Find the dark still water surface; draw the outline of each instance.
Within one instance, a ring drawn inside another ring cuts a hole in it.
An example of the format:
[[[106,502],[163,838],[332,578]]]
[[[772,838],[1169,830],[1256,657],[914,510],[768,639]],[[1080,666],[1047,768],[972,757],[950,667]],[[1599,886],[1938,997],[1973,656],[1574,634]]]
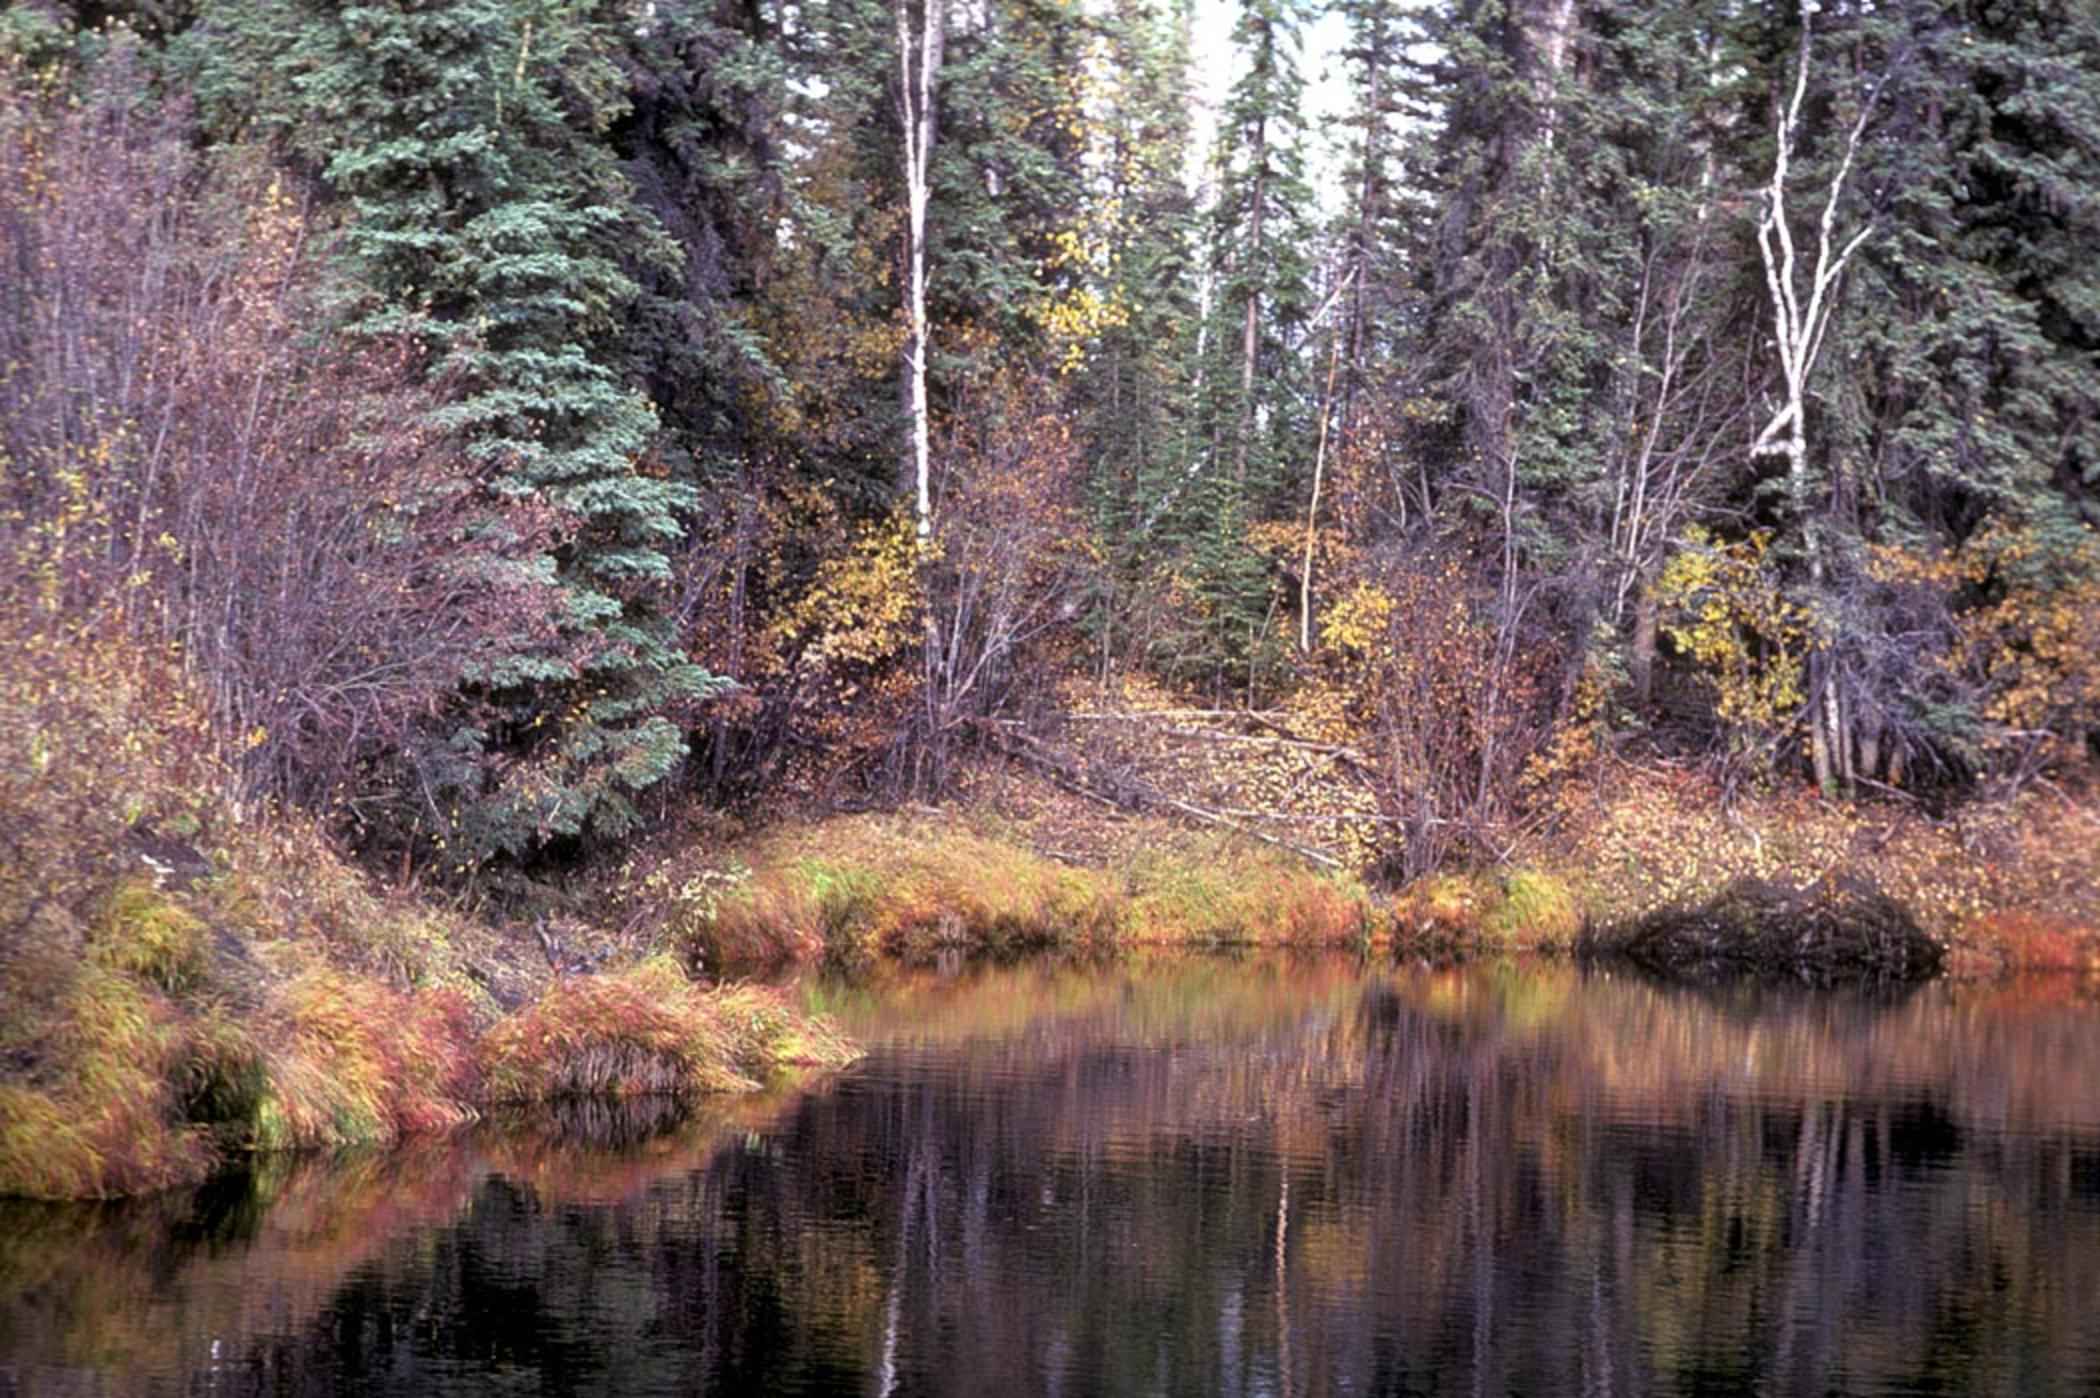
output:
[[[538,1118],[380,1159],[272,1164],[199,1193],[99,1208],[0,1206],[0,1394],[723,1395],[2100,1394],[2100,1011],[2080,982],[1930,988],[1904,999],[1678,991],[1561,966],[1394,970],[1340,959],[1187,959],[911,973],[803,986],[872,1048],[853,1070],[670,1123],[649,1107]]]

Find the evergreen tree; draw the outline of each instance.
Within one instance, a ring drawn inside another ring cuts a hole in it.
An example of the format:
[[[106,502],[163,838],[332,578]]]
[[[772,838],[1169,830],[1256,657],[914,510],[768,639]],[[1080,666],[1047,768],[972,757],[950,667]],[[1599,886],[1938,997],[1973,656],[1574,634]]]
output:
[[[230,7],[209,39],[238,39],[205,75],[210,92],[256,77],[260,120],[276,123],[350,207],[341,249],[368,296],[350,315],[350,334],[418,336],[451,397],[432,423],[462,440],[472,485],[491,500],[490,528],[503,528],[503,502],[554,513],[559,539],[542,560],[565,584],[568,612],[559,637],[525,638],[462,678],[494,710],[495,722],[462,727],[423,765],[424,826],[477,852],[521,850],[537,841],[586,831],[615,836],[635,823],[634,794],[665,778],[684,753],[677,708],[708,691],[711,678],[680,656],[655,606],[667,569],[665,553],[695,495],[652,456],[659,421],[622,348],[638,295],[632,259],[668,264],[673,252],[658,222],[636,207],[606,131],[627,110],[623,11],[514,0],[472,0],[443,6],[314,2],[292,7]]]
[[[1094,523],[1105,552],[1104,590],[1093,619],[1104,672],[1130,635],[1148,630],[1143,612],[1159,596],[1162,527],[1191,479],[1191,390],[1199,311],[1195,293],[1202,246],[1187,159],[1192,138],[1189,11],[1185,3],[1121,0],[1107,24],[1097,75],[1101,85],[1088,167],[1093,173],[1088,195],[1108,244],[1094,351],[1070,376],[1071,395],[1088,439]]]
[[[1221,113],[1214,164],[1205,293],[1208,304],[1198,354],[1189,467],[1203,482],[1185,497],[1186,580],[1202,632],[1201,645],[1180,647],[1214,690],[1255,688],[1262,667],[1281,642],[1272,569],[1247,534],[1256,521],[1296,515],[1297,467],[1312,464],[1307,435],[1311,406],[1303,365],[1318,243],[1313,200],[1304,175],[1303,77],[1298,67],[1306,12],[1290,0],[1244,0],[1233,35],[1241,69]]]
[[[2100,71],[2092,52],[2100,21],[2082,7],[2032,3],[1988,6],[1837,6],[1817,15],[1799,61],[1822,68],[1826,104],[1802,122],[1811,140],[1803,182],[1829,189],[1851,119],[1858,130],[1856,171],[1838,193],[1833,224],[1859,230],[1858,253],[1833,291],[1832,360],[1805,416],[1812,438],[1790,505],[1803,601],[1818,616],[1822,638],[1809,678],[1816,773],[1828,787],[1886,778],[1931,763],[1958,776],[1980,760],[1976,710],[1937,662],[1942,639],[1908,590],[1884,585],[1879,549],[1943,555],[1991,534],[2019,533],[2039,557],[2075,548],[2075,519],[2090,507],[2100,386],[2093,307],[2100,282],[2089,253],[2100,230],[2087,197],[2100,178],[2091,137],[2100,127]],[[1862,76],[1874,105],[1854,118]],[[2045,595],[2053,584],[2038,576],[2022,584]],[[1803,238],[1816,206],[1797,216]]]
[[[1406,192],[1399,179],[1406,118],[1420,115],[1406,90],[1406,47],[1418,32],[1398,0],[1340,0],[1336,7],[1348,26],[1343,52],[1351,93],[1349,164],[1343,174],[1350,202],[1338,213],[1336,235],[1341,251],[1341,279],[1347,309],[1338,331],[1342,340],[1339,416],[1346,430],[1374,385],[1403,370],[1395,338],[1403,332],[1399,317],[1405,304]]]
[[[629,254],[625,268],[641,290],[625,320],[626,356],[642,375],[665,432],[662,454],[674,475],[702,487],[732,478],[764,430],[753,414],[754,400],[783,386],[752,318],[777,256],[777,233],[787,198],[784,149],[788,67],[772,25],[758,6],[737,0],[659,0],[619,56],[627,88],[626,109],[609,131],[637,204],[666,231],[676,258]]]
[[[1233,37],[1244,68],[1228,96],[1220,121],[1211,255],[1215,415],[1211,425],[1218,460],[1264,504],[1281,483],[1282,455],[1298,441],[1304,394],[1296,357],[1312,307],[1314,203],[1305,176],[1303,109],[1305,83],[1299,65],[1306,12],[1290,0],[1244,0]]]

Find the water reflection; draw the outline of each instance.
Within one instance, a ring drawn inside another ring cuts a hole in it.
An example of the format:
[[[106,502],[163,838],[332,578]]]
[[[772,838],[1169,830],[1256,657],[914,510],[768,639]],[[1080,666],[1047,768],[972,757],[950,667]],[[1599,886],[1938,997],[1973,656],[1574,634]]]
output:
[[[116,1209],[0,1211],[0,1393],[488,1393],[1199,1394],[2100,1393],[2100,1103],[2100,1017],[2075,982],[1928,989],[1903,1000],[1673,990],[1557,967],[1392,972],[1328,958],[902,972],[804,989],[875,1049],[861,1066],[806,1093],[716,1106],[679,1121],[597,1111],[519,1122],[440,1149],[331,1168],[285,1166],[193,1196]]]

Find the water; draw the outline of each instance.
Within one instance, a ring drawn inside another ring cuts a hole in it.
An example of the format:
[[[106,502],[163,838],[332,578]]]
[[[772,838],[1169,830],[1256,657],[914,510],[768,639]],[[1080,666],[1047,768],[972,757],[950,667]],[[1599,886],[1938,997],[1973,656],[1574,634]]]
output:
[[[537,1117],[383,1158],[279,1163],[193,1194],[97,1208],[0,1205],[0,1394],[546,1394],[1295,1395],[1390,1394],[2097,1394],[2100,1383],[2100,1010],[2078,981],[1930,988],[1904,999],[1674,991],[1562,967],[1394,970],[1337,959],[1171,959],[1100,968],[954,968],[803,988],[873,1048],[854,1070],[670,1120],[661,1105]]]

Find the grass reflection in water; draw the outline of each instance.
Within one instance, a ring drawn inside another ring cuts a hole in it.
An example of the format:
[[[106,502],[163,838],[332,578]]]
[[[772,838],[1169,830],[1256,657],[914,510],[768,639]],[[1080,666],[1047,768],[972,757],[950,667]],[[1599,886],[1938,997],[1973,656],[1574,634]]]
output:
[[[867,1062],[833,1079],[681,1115],[648,1106],[519,1117],[437,1151],[277,1166],[194,1195],[103,1209],[10,1208],[0,1220],[0,1391],[499,1392],[1189,1393],[2090,1392],[2100,1385],[2089,1299],[2100,1295],[2099,1015],[2078,982],[1930,988],[1901,998],[1668,989],[1555,965],[1396,970],[1337,958],[1167,958],[901,971],[799,988],[872,1049]]]

